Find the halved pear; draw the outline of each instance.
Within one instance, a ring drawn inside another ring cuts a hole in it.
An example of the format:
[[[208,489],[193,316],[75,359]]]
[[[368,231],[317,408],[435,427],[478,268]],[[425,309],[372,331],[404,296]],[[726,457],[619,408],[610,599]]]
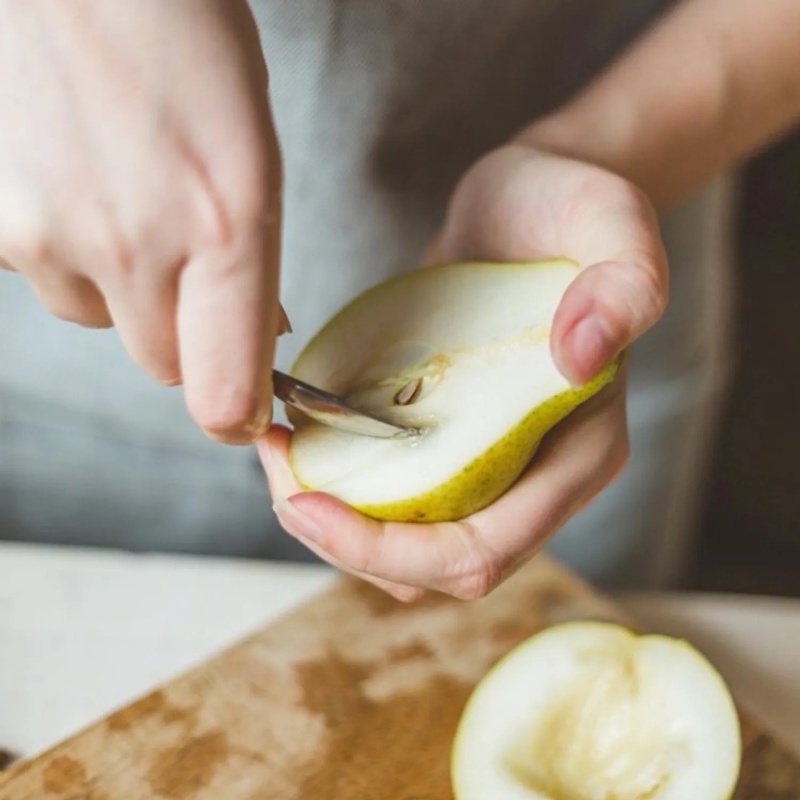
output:
[[[724,680],[706,658],[685,641],[658,635],[639,635],[623,627],[603,622],[581,622],[556,625],[522,643],[497,663],[477,685],[463,710],[452,749],[451,771],[455,800],[727,800],[733,794],[740,770],[741,740],[737,711]]]
[[[339,312],[306,347],[291,370],[296,377],[348,398],[351,403],[390,421],[417,429],[420,434],[396,439],[373,438],[339,431],[292,413],[295,430],[290,449],[290,464],[299,483],[306,488],[327,492],[368,515],[384,520],[435,521],[459,519],[492,503],[515,482],[550,429],[615,377],[618,360],[584,386],[574,389],[556,367],[550,352],[549,334],[556,309],[579,268],[573,261],[559,260],[530,263],[451,263],[415,270],[369,289]]]

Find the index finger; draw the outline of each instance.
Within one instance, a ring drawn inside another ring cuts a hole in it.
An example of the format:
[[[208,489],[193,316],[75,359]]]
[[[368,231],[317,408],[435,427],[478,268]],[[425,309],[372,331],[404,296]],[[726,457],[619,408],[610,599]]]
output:
[[[267,429],[272,417],[272,368],[276,340],[281,322],[278,301],[278,255],[280,238],[273,223],[253,232],[228,246],[207,251],[195,257],[185,268],[180,278],[177,320],[181,365],[187,408],[197,423],[211,438],[229,444],[249,444]],[[271,198],[270,203],[279,203],[279,198]]]

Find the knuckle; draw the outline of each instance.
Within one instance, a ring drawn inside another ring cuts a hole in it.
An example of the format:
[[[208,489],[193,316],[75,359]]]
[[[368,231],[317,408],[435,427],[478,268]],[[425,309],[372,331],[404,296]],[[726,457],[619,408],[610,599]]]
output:
[[[519,178],[520,165],[517,156],[504,150],[492,151],[480,159],[463,175],[451,199],[446,220],[442,241],[445,252],[456,243],[459,250],[484,253],[499,257],[511,257],[510,244],[524,239],[525,226],[529,224],[529,215],[524,203],[520,203]]]
[[[401,603],[408,604],[416,602],[422,598],[425,594],[424,590],[418,588],[395,585],[390,586],[386,584],[383,589]]]
[[[632,203],[638,206],[640,201],[636,194],[636,187],[623,177],[617,174],[598,167],[592,167],[585,170],[585,177],[581,180],[579,198],[585,196],[603,198],[609,205],[625,205]]]
[[[106,314],[96,314],[86,318],[80,323],[83,327],[100,330],[101,329],[108,329],[114,327],[113,320]]]
[[[655,324],[665,312],[668,301],[668,292],[658,264],[646,255],[634,253],[624,260],[612,262],[613,280],[608,281],[601,289],[602,302],[607,306],[608,317],[616,320],[620,328],[629,329],[638,334]]]
[[[82,311],[77,305],[66,302],[64,300],[51,298],[43,303],[51,315],[63,321],[79,324],[84,322],[85,317]]]
[[[255,225],[262,225],[265,220],[266,210],[270,200],[269,182],[266,173],[268,168],[260,165],[255,161],[251,161],[243,173],[239,183],[240,189],[237,193],[236,199],[229,204],[231,212],[235,214],[243,226],[248,227]],[[270,169],[277,170],[277,164]]]
[[[373,577],[385,584],[387,579],[383,577],[386,573],[386,556],[383,547],[383,539],[378,540],[375,547],[353,547],[349,545],[347,537],[332,536],[325,546],[326,551],[336,560],[347,564],[351,569],[360,574]],[[405,587],[396,584],[397,588],[402,591]]]
[[[71,210],[64,229],[66,250],[72,254],[70,258],[74,265],[99,282],[102,276],[117,275],[129,276],[133,272],[137,248],[137,240],[126,235],[118,221],[112,213],[96,203],[88,202]]]
[[[398,599],[407,604],[411,604],[420,601],[426,594],[424,590],[420,589],[410,588],[402,593],[401,597]]]
[[[23,266],[40,266],[45,265],[52,261],[53,255],[53,247],[50,236],[44,228],[34,224],[17,227],[6,236],[3,247],[4,252],[8,254],[8,263]]]
[[[592,487],[592,495],[603,490],[615,482],[628,466],[631,452],[630,441],[626,431],[622,435],[614,436],[607,444],[597,462],[597,467],[594,473],[595,477],[589,482]]]
[[[254,422],[259,410],[258,400],[255,392],[247,390],[237,390],[228,392],[222,396],[209,395],[187,399],[190,412],[197,423],[208,434],[214,438],[231,442],[251,441],[255,432]]]
[[[137,242],[152,242],[154,238],[132,237],[126,235],[115,220],[111,219],[108,215],[90,214],[81,227],[81,237],[82,245],[89,261],[85,266],[95,273],[111,273],[125,279],[129,279],[135,270],[136,260]]]
[[[40,296],[41,302],[51,315],[63,321],[78,324],[84,327],[99,327],[86,304],[78,298],[70,294],[54,293],[48,293]]]
[[[173,350],[165,348],[153,349],[152,344],[147,342],[138,342],[135,347],[137,351],[133,352],[134,345],[131,345],[131,354],[137,362],[150,377],[163,386],[172,387],[180,385],[182,380],[178,353]]]
[[[238,239],[249,236],[254,231],[261,231],[269,221],[269,214],[280,193],[282,178],[280,161],[267,161],[256,146],[244,146],[235,153],[209,164],[194,155],[189,161],[188,168],[192,174],[194,219],[197,239],[205,246],[216,248],[231,246]]]
[[[476,527],[469,521],[465,520],[451,527],[451,533],[460,540],[461,558],[457,561],[449,579],[446,583],[445,591],[456,599],[465,600],[475,600],[487,596],[502,582],[509,559],[487,546]]]
[[[108,237],[107,241],[100,245],[94,253],[95,262],[104,270],[111,270],[115,274],[125,280],[130,279],[135,271],[136,260],[134,256],[135,247],[120,236],[114,235]]]
[[[131,317],[139,317],[136,307],[125,310],[122,325],[121,336],[128,352],[134,361],[150,378],[167,387],[178,385],[182,382],[180,358],[177,343],[173,335],[170,325],[151,320],[147,324],[135,323],[131,325]]]
[[[631,450],[629,437],[627,435],[617,438],[612,446],[608,461],[610,482],[619,477],[626,468],[630,460],[630,456]]]
[[[628,179],[617,173],[604,171],[603,174],[607,176],[609,180],[609,185],[614,187],[619,194],[620,199],[628,198],[628,202],[641,212],[646,212],[649,217],[652,210],[652,203],[647,193],[636,183]]]
[[[650,321],[655,322],[666,310],[668,299],[668,294],[666,283],[662,278],[661,269],[651,260],[637,262],[637,268],[633,273],[638,284],[639,295],[642,299],[643,309]]]
[[[576,513],[584,510],[621,475],[629,463],[630,451],[629,439],[627,435],[620,438],[609,447],[606,457],[595,473],[597,477],[592,481],[585,495],[576,509]]]
[[[326,551],[337,561],[347,564],[349,568],[360,574],[376,577],[380,577],[384,572],[380,559],[370,552],[347,546],[344,542],[338,541],[336,537],[331,537],[331,541],[326,546]]]
[[[627,194],[630,202],[634,208],[653,228],[657,230],[659,226],[658,215],[650,196],[640,185],[620,176],[616,175],[617,179],[623,182],[625,191]]]
[[[30,191],[30,187],[25,185],[14,185],[12,180],[12,185],[4,186],[4,190],[0,196],[0,248],[3,256],[11,266],[24,271],[26,267],[35,267],[44,265],[52,260],[54,249],[52,226],[47,223],[51,216],[42,197]]]
[[[358,553],[351,553],[342,541],[336,536],[325,537],[324,544],[321,545],[324,552],[325,556],[329,557],[335,564],[340,566],[352,574],[361,574],[364,576],[376,577],[365,567],[366,562],[362,554]]]
[[[480,599],[487,596],[498,587],[502,579],[502,571],[497,565],[490,563],[483,563],[454,580],[451,584],[449,593],[457,599],[468,601]]]

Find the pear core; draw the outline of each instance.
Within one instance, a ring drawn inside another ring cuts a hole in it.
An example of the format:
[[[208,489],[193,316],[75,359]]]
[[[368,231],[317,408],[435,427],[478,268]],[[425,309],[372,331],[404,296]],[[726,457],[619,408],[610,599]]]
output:
[[[556,260],[526,264],[456,263],[419,269],[371,288],[344,308],[312,339],[291,370],[296,377],[345,397],[349,402],[388,421],[412,428],[416,433],[392,439],[378,439],[339,431],[294,413],[290,415],[295,428],[290,449],[290,466],[303,488],[327,492],[367,514],[384,520],[435,521],[459,519],[492,503],[516,481],[547,432],[614,378],[618,367],[617,359],[584,387],[573,388],[556,367],[550,352],[550,332],[556,308],[580,269],[573,261]]]
[[[456,800],[480,800],[487,797],[502,797],[506,800],[728,800],[738,778],[741,750],[738,715],[726,685],[707,660],[687,643],[664,636],[639,635],[611,623],[587,622],[561,624],[529,639],[506,656],[478,684],[464,709],[453,746],[452,775]]]
[[[670,730],[667,714],[661,706],[655,686],[642,675],[636,657],[637,640],[632,638],[616,647],[600,646],[576,654],[583,667],[575,679],[555,693],[542,717],[538,719],[532,732],[516,740],[507,754],[507,766],[514,776],[545,797],[585,800],[612,797],[616,800],[650,800],[669,783],[671,775],[687,758],[687,742]]]

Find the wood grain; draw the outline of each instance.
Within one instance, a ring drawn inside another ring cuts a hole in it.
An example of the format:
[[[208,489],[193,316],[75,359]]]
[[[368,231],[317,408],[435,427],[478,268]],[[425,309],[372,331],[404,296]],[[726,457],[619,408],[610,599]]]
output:
[[[346,579],[289,615],[185,675],[120,710],[39,757],[15,766],[0,782],[0,800],[292,800],[451,800],[449,761],[452,738],[461,710],[474,684],[503,653],[541,628],[570,619],[624,620],[615,606],[554,562],[540,556],[486,599],[468,604],[439,596],[405,607],[363,583]],[[800,800],[800,767],[780,745],[743,716],[744,763],[736,800]]]

